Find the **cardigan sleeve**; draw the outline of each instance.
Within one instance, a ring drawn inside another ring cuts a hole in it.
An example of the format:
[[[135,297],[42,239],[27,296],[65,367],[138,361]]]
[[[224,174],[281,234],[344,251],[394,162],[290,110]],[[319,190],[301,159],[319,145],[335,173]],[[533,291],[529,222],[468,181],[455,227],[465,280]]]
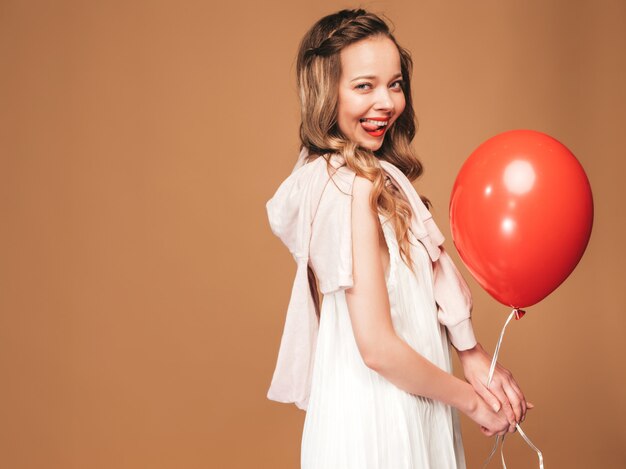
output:
[[[440,255],[434,265],[434,290],[435,300],[438,306],[438,319],[447,329],[453,346],[458,350],[466,350],[475,346],[477,342],[475,338],[471,321],[472,301],[471,291],[461,274],[442,245],[439,245]]]

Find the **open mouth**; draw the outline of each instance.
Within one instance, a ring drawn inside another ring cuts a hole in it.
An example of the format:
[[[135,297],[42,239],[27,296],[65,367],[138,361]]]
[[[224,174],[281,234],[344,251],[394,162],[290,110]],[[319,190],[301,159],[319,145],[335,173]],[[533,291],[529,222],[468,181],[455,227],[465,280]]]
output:
[[[375,137],[379,137],[384,134],[389,123],[389,120],[377,120],[364,118],[360,118],[360,123],[363,129],[370,135]]]

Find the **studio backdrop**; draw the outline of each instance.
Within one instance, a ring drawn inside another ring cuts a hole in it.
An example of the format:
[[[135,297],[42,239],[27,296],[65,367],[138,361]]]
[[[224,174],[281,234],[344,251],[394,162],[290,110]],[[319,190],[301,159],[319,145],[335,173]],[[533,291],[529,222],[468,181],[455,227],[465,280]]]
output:
[[[471,287],[474,299],[473,321],[478,340],[492,353],[508,310],[485,293],[462,264],[451,238],[448,209],[453,182],[464,161],[483,140],[509,129],[534,129],[556,137],[575,154],[589,177],[595,199],[594,227],[587,251],[571,276],[553,293],[508,327],[500,357],[534,405],[522,427],[544,453],[547,468],[622,468],[626,466],[624,337],[625,325],[626,156],[624,146],[626,110],[626,3],[618,0],[586,1],[552,0],[459,2],[455,1],[295,2],[117,1],[1,1],[0,8],[0,467],[15,469],[162,469],[250,468],[297,469],[305,412],[267,399],[296,265],[292,257],[270,230],[264,205],[294,166],[299,150],[295,59],[299,40],[318,18],[343,8],[364,7],[389,18],[399,42],[411,51],[414,61],[413,96],[419,127],[413,145],[426,170],[414,187],[433,202],[433,214],[446,239],[445,245]],[[494,442],[463,416],[462,425],[468,468],[479,468]],[[535,455],[517,434],[507,436],[505,449],[510,469],[538,467]]]

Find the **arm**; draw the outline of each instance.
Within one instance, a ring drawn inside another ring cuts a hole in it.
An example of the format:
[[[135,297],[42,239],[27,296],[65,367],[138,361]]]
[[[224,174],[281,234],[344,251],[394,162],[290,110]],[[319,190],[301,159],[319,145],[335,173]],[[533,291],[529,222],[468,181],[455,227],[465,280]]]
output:
[[[532,408],[532,405],[528,406],[523,393],[510,372],[497,363],[489,390],[486,386],[492,358],[475,339],[470,317],[472,308],[472,300],[471,293],[467,284],[442,245],[440,257],[434,265],[435,297],[438,307],[438,320],[447,327],[450,339],[456,350],[462,365],[465,377],[479,395],[495,409],[502,409],[510,424],[509,429],[510,433],[515,430],[515,424],[525,419],[527,408]]]
[[[495,412],[477,395],[469,384],[442,370],[415,351],[405,342],[398,337],[392,325],[389,301],[379,249],[379,218],[369,205],[372,183],[365,178],[357,176],[354,182],[352,207],[353,287],[346,290],[346,299],[357,346],[366,365],[400,388],[410,393],[438,400],[455,407],[481,425],[482,432],[488,435],[505,433],[508,423],[503,415]]]

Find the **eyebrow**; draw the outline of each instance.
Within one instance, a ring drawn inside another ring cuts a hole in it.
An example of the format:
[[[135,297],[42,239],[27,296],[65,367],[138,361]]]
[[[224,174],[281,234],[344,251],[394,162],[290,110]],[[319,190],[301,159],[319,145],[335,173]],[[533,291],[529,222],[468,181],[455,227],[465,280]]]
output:
[[[349,81],[352,82],[357,80],[360,79],[373,79],[377,78],[376,76],[372,75],[362,75],[364,76],[359,76]],[[400,72],[398,73],[391,78],[394,79],[402,76],[402,73]]]

